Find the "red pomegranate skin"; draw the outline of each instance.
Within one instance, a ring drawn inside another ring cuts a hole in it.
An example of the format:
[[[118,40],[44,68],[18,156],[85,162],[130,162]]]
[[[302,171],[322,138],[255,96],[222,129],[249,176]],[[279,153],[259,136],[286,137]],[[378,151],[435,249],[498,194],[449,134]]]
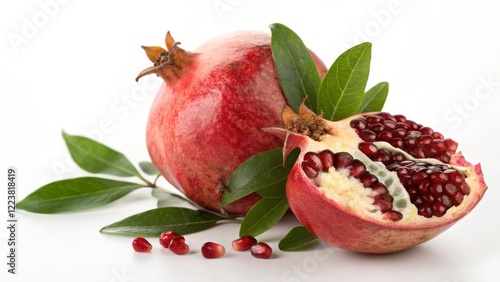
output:
[[[194,60],[190,68],[174,81],[163,83],[151,107],[146,136],[148,150],[153,163],[167,180],[190,199],[205,209],[230,214],[245,214],[259,199],[258,194],[252,194],[221,209],[220,203],[227,179],[237,166],[250,157],[260,152],[283,146],[280,139],[263,131],[264,127],[283,126],[281,112],[286,102],[277,78],[270,45],[270,35],[262,32],[243,31],[226,34],[212,39],[193,51]],[[320,77],[324,76],[327,69],[316,56],[312,54],[318,67]]]

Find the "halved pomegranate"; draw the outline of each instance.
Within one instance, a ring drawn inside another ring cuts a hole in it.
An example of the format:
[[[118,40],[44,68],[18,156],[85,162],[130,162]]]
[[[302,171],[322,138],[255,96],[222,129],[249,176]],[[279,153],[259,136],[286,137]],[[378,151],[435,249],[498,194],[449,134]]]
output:
[[[471,211],[481,199],[487,188],[483,178],[480,164],[472,165],[457,150],[458,143],[429,128],[407,119],[402,115],[394,115],[383,112],[356,115],[337,122],[326,121],[302,105],[298,114],[286,106],[282,114],[286,129],[271,128],[266,130],[285,139],[284,158],[297,146],[301,151],[287,181],[286,193],[291,209],[299,220],[316,236],[334,246],[358,252],[375,253],[386,253],[400,251],[424,242],[438,235]]]

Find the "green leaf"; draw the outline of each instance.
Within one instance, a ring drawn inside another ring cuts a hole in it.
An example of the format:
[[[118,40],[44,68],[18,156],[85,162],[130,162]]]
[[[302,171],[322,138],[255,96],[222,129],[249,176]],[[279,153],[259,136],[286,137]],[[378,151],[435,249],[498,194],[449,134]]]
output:
[[[322,81],[318,95],[318,103],[317,107],[318,111],[323,111],[323,118],[333,121],[342,119],[349,116],[356,114],[361,104],[368,79],[370,66],[371,54],[371,43],[366,42],[353,47],[342,54],[338,57],[330,68]]]
[[[166,207],[146,211],[126,218],[110,225],[103,227],[99,232],[110,234],[120,234],[134,236],[158,236],[164,231],[171,230],[183,235],[198,232],[210,228],[218,221],[228,219],[205,211],[176,207]]]
[[[369,112],[376,112],[381,111],[386,100],[388,94],[389,88],[389,84],[386,82],[380,82],[365,93],[359,109],[358,108],[358,113]]]
[[[297,226],[290,231],[278,244],[279,249],[283,251],[296,251],[303,250],[309,248],[313,246],[318,243],[318,238],[303,226]]]
[[[307,96],[305,103],[311,110],[316,111],[316,107],[317,95],[320,83],[319,75],[313,59],[309,51],[299,36],[286,26],[278,23],[270,25],[272,35],[271,40],[272,53],[276,69],[281,86],[290,106],[297,112],[300,105]]]
[[[224,192],[222,199],[222,207],[230,203],[246,196],[254,192],[265,193],[272,195],[281,194],[284,189],[288,175],[298,156],[298,150],[291,153],[283,165],[283,150],[280,148],[262,152],[251,157],[241,164],[230,176],[226,185],[230,191]]]
[[[143,179],[141,175],[128,159],[122,154],[96,141],[82,136],[70,135],[63,132],[63,136],[73,160],[83,169],[92,173],[100,173],[118,176],[136,176]]]
[[[165,207],[180,207],[191,208],[191,209],[195,208],[199,208],[199,206],[198,206],[189,200],[179,195],[174,194],[169,192],[164,189],[156,187],[158,188],[152,188],[152,196],[158,199],[157,206],[158,208]]]
[[[29,195],[17,204],[17,208],[36,213],[55,213],[88,209],[109,203],[123,196],[136,189],[144,186],[143,184],[139,184],[100,178],[90,177],[77,178],[62,180],[50,183],[40,188]]]
[[[145,161],[139,163],[139,167],[140,167],[142,171],[149,175],[158,175],[160,174],[156,167],[150,162]]]
[[[241,225],[240,230],[240,236],[249,235],[254,236],[254,237],[268,230],[278,223],[287,211],[289,207],[288,202],[286,198],[276,199],[271,199],[263,198],[258,202],[249,210],[244,219]]]

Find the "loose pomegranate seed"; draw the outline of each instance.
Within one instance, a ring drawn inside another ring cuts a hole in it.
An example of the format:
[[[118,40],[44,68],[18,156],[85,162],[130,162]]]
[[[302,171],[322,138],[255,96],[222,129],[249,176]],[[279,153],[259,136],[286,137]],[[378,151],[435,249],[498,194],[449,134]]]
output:
[[[137,237],[133,240],[132,245],[134,250],[138,252],[149,252],[152,250],[152,246],[145,238],[141,237]]]
[[[257,244],[257,240],[254,237],[247,235],[240,237],[232,242],[232,246],[234,250],[239,251],[244,251],[250,249],[253,245]]]
[[[211,242],[206,242],[201,248],[201,252],[203,256],[204,257],[208,259],[220,258],[221,257],[225,254],[225,247],[217,243]]]
[[[180,237],[175,237],[172,239],[168,248],[174,253],[178,255],[183,255],[189,252],[189,247],[185,242],[185,238],[182,236],[178,236]]]
[[[272,249],[268,244],[261,242],[259,242],[251,247],[250,251],[252,255],[253,256],[257,258],[266,259],[270,258],[272,254]]]
[[[166,232],[162,232],[159,238],[159,241],[162,246],[166,248],[168,248],[173,238],[181,236],[181,235],[173,231],[164,231]]]

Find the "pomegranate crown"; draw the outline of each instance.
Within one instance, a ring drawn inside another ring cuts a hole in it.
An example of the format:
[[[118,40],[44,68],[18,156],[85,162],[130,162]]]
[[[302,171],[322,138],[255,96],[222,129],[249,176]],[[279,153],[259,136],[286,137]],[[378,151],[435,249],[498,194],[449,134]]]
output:
[[[194,62],[195,54],[184,50],[177,46],[181,43],[174,40],[169,31],[168,31],[165,38],[165,44],[167,49],[157,46],[141,46],[144,50],[148,58],[153,64],[153,65],[141,71],[136,78],[136,82],[142,77],[153,73],[163,78],[168,83],[172,83],[184,74]]]

